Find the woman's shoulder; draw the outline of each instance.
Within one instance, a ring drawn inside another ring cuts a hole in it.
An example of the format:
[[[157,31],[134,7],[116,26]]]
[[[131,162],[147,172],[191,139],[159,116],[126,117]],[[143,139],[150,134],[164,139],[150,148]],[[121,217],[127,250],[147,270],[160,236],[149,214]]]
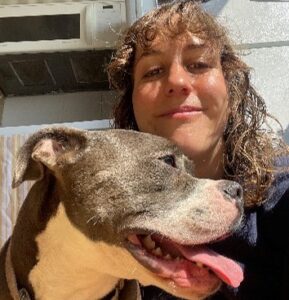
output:
[[[271,211],[275,209],[281,204],[280,201],[286,201],[283,199],[288,199],[285,204],[289,203],[289,156],[285,156],[277,158],[275,164],[276,170],[275,177],[271,185],[268,190],[267,197],[267,199],[262,207],[265,213]]]
[[[262,226],[261,230],[263,233],[267,232],[271,239],[273,239],[277,242],[283,241],[289,242],[285,235],[289,235],[289,157],[283,157],[278,159],[276,163],[277,172],[274,180],[269,188],[268,193],[267,199],[260,209],[261,211],[258,218]]]

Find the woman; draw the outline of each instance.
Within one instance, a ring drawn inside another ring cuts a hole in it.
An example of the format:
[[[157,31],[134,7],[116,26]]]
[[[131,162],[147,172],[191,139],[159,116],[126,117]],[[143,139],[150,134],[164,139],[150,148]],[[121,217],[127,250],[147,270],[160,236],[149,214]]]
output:
[[[268,116],[263,99],[257,94],[250,82],[250,69],[236,54],[224,28],[211,16],[204,12],[198,4],[193,1],[177,1],[152,11],[133,24],[125,36],[108,68],[110,83],[120,96],[115,112],[115,127],[138,130],[166,137],[178,145],[187,156],[195,162],[197,177],[235,180],[243,186],[246,211],[242,227],[233,236],[212,246],[216,250],[240,262],[244,266],[245,280],[238,289],[232,289],[226,286],[212,299],[289,299],[289,176],[287,172],[288,161],[286,157],[289,153],[286,145],[263,127]],[[154,288],[143,288],[144,299],[170,299],[171,297]]]

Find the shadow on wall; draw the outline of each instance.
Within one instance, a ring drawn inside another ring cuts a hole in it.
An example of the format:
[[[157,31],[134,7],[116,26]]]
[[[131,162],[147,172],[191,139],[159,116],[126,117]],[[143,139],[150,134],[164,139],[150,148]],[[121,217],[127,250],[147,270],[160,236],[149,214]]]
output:
[[[287,144],[289,144],[289,124],[286,129],[285,129],[283,133],[283,137]]]
[[[228,0],[221,0],[217,1],[209,0],[204,0],[203,3],[204,3],[203,6],[205,9],[205,10],[214,15],[218,16],[221,12],[226,4],[227,4]]]

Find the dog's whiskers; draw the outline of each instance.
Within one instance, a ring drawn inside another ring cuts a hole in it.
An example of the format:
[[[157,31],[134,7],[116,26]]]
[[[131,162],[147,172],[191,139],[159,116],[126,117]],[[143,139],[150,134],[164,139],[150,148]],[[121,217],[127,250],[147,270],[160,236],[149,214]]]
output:
[[[97,216],[96,215],[92,216],[92,217],[88,219],[86,223],[88,224],[94,220],[96,221],[93,222],[93,226],[95,226],[97,222]]]
[[[137,269],[138,268],[134,267],[131,269],[131,273],[132,275],[136,273]]]

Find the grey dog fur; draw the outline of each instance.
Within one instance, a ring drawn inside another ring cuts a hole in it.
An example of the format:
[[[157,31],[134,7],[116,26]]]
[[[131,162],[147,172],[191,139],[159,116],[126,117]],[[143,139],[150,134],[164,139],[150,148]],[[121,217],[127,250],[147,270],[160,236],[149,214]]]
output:
[[[227,215],[220,215],[220,208],[210,203],[210,190],[207,194],[204,190],[212,181],[195,179],[192,162],[183,155],[179,149],[166,139],[148,134],[125,130],[87,131],[65,128],[46,128],[31,136],[21,149],[18,155],[13,184],[14,188],[26,180],[36,180],[21,208],[11,239],[11,257],[18,285],[26,288],[34,298],[34,291],[29,278],[30,273],[37,263],[39,251],[36,239],[39,234],[45,231],[49,221],[56,213],[59,203],[63,204],[67,215],[73,226],[90,240],[96,243],[100,241],[112,246],[123,247],[129,232],[156,232],[169,236],[181,244],[204,243],[233,229],[239,221],[242,203],[237,203],[239,213],[235,219],[225,222]],[[3,270],[7,246],[6,244],[1,251],[0,262],[0,299],[7,300],[11,299]],[[167,164],[163,158],[174,155],[176,168]],[[51,140],[52,153],[42,149],[45,140]],[[221,189],[226,185],[230,186],[232,182],[220,181],[216,186]],[[232,205],[232,199],[225,195],[224,205]],[[192,192],[197,200],[187,201]],[[199,199],[200,195],[204,198],[201,203]],[[210,231],[208,237],[204,232]]]

